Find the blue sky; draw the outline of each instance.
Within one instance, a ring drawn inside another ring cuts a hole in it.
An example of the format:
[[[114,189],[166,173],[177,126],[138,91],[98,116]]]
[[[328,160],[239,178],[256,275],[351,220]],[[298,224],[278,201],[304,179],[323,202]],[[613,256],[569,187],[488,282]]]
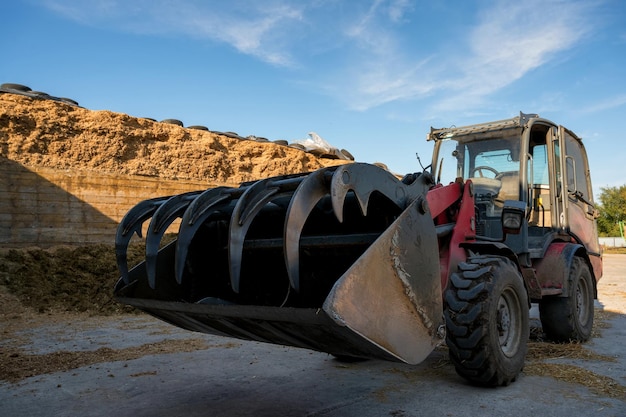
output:
[[[456,126],[513,117],[520,112],[537,113],[575,131],[587,145],[596,196],[601,187],[626,185],[626,3],[621,0],[431,1],[390,0],[230,1],[190,0],[24,0],[3,2],[0,6],[0,83],[20,83],[56,96],[68,97],[93,110],[107,110],[155,119],[176,118],[188,125],[201,124],[215,130],[292,141],[306,139],[309,132],[315,132],[333,146],[349,150],[359,162],[382,162],[398,173],[419,171],[416,154],[428,165],[432,146],[424,140],[430,127]]]

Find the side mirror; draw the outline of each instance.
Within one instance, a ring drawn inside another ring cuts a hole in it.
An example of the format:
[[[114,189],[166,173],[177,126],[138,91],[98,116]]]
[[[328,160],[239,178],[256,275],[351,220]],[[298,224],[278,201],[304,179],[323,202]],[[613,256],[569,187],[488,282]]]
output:
[[[526,216],[526,203],[521,201],[511,200],[505,200],[502,212],[502,220],[503,237],[509,234],[519,234],[524,223],[524,220]]]

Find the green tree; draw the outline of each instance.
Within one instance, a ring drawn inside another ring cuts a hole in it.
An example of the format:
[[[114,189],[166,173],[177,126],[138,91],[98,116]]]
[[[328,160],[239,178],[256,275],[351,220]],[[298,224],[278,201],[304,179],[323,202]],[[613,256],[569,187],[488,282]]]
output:
[[[600,236],[621,236],[619,222],[626,222],[626,184],[619,187],[608,187],[602,188],[599,196],[600,204],[599,208],[598,228]]]

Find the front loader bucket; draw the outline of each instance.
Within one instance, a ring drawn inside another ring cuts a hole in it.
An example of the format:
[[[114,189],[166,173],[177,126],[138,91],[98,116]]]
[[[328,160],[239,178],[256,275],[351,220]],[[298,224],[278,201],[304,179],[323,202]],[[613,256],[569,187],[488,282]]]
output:
[[[437,236],[426,199],[432,180],[429,174],[413,175],[402,181],[386,171],[372,165],[355,163],[321,170],[308,174],[276,177],[244,184],[237,188],[219,188],[142,202],[128,213],[118,228],[116,251],[121,277],[115,288],[116,299],[185,329],[249,340],[301,347],[343,356],[363,357],[417,363],[421,362],[440,341],[438,328],[442,320],[442,304]],[[146,260],[128,271],[126,251],[133,232],[141,233],[144,220],[150,222],[146,238]],[[171,223],[179,219],[181,223],[176,240],[165,246],[160,243],[163,233]]]

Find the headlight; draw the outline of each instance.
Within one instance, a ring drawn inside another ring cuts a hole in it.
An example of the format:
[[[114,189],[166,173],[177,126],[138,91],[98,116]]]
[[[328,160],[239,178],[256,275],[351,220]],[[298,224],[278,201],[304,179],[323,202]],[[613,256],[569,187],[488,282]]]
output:
[[[502,226],[504,234],[519,234],[525,217],[526,205],[524,202],[512,200],[505,201],[502,213]]]

